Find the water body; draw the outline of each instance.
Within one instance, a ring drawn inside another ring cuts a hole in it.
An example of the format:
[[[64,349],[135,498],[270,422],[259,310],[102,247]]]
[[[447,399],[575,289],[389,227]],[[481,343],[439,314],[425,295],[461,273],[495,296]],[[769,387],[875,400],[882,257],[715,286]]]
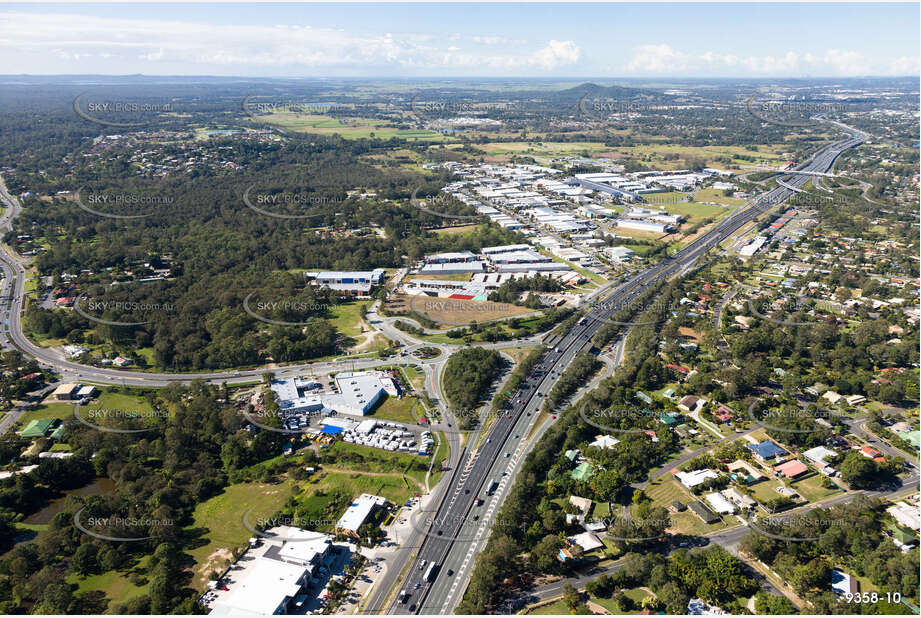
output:
[[[69,496],[85,497],[110,493],[114,492],[117,484],[109,478],[97,478],[91,483],[81,488],[70,490],[64,493],[64,495],[51,501],[51,502],[39,511],[31,515],[22,522],[29,524],[49,524],[55,515],[64,510],[64,504]]]

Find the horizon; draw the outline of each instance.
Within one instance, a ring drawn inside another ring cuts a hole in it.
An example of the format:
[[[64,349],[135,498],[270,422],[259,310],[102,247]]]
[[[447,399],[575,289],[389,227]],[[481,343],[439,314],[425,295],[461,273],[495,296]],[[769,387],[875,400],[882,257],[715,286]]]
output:
[[[20,75],[193,76],[301,78],[455,78],[556,79],[576,74],[602,79],[823,78],[913,76],[921,71],[918,4],[899,3],[601,4],[428,3],[170,4],[6,4],[0,12],[0,51]],[[751,37],[752,24],[773,30],[770,37]],[[790,22],[822,26],[795,30],[785,26]]]

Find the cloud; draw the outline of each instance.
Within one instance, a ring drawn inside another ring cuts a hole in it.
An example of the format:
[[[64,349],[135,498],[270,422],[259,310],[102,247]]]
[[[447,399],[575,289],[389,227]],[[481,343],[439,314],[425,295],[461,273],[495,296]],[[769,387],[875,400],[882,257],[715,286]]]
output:
[[[776,55],[748,56],[743,57],[711,51],[693,54],[674,49],[668,43],[642,45],[634,48],[632,56],[625,67],[628,72],[641,74],[692,75],[742,74],[757,76],[792,76],[807,75],[854,76],[877,74],[905,75],[918,73],[918,57],[902,57],[892,61],[874,61],[854,50],[830,49],[819,55],[788,50]]]
[[[387,66],[392,73],[433,71],[444,72],[485,69],[494,73],[515,72],[522,74],[551,70],[577,62],[582,54],[574,41],[550,41],[545,46],[493,36],[469,34],[441,37],[426,33],[355,34],[344,30],[295,24],[271,25],[247,24],[203,24],[177,20],[130,19],[57,13],[45,14],[0,12],[0,53],[27,57],[34,63],[45,67],[48,56],[54,56],[59,62],[45,71],[62,70],[61,63],[72,63],[72,72],[130,72],[162,73],[172,71],[199,73],[225,68],[224,73],[249,74],[261,72],[311,72],[332,74],[351,71],[360,72]]]

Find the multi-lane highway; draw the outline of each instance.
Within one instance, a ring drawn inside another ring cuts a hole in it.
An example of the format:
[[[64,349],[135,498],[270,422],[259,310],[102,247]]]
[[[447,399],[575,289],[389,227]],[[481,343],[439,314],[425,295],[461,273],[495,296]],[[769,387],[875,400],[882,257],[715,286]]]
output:
[[[725,219],[672,257],[636,275],[616,288],[609,296],[586,313],[584,318],[561,337],[547,342],[550,347],[535,369],[531,377],[514,396],[511,408],[494,422],[481,448],[451,478],[443,499],[425,523],[427,532],[390,613],[450,613],[459,601],[476,554],[485,541],[506,489],[513,481],[518,461],[524,454],[525,438],[547,393],[557,381],[560,374],[580,350],[591,348],[590,339],[611,316],[632,303],[662,281],[690,270],[711,250],[745,224],[775,208],[786,200],[809,179],[810,175],[796,172],[828,172],[841,153],[865,140],[866,135],[852,131],[853,136],[825,147],[799,168],[780,176],[788,186],[780,186],[762,195]],[[494,495],[486,495],[493,482],[499,483]]]

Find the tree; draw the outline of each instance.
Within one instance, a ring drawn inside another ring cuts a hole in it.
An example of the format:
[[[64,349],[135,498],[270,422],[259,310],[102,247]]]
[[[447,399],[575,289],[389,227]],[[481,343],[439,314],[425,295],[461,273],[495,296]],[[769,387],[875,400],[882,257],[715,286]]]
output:
[[[878,482],[879,478],[880,469],[876,462],[864,456],[855,450],[847,453],[841,465],[841,479],[854,489],[862,489],[872,487]]]
[[[531,558],[535,565],[541,572],[550,573],[556,572],[559,568],[560,563],[558,558],[559,552],[564,546],[564,542],[557,536],[552,534],[548,534],[536,544],[531,553]]]
[[[89,575],[95,573],[99,566],[97,559],[97,549],[95,545],[88,543],[84,543],[78,547],[72,558],[71,564],[71,568],[77,575]]]

